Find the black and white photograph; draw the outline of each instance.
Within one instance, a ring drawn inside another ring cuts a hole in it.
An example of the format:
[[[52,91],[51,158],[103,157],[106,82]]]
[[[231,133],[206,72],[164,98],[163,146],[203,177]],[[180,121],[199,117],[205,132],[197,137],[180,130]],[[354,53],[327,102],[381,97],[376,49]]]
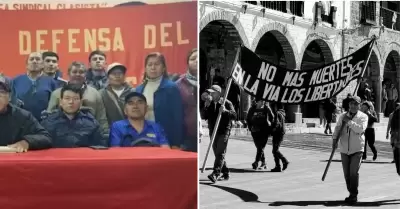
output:
[[[200,116],[199,163],[199,203],[201,209],[222,208],[236,209],[249,208],[352,208],[400,208],[400,122],[400,21],[397,17],[400,12],[400,2],[392,1],[200,1],[198,6],[199,46],[199,112]]]

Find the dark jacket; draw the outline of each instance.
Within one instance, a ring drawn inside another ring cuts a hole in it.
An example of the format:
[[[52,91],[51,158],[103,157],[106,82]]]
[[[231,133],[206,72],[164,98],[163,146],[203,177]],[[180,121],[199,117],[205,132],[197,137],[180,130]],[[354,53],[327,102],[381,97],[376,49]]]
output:
[[[29,145],[29,150],[34,150],[50,148],[52,145],[52,141],[50,135],[40,124],[31,113],[27,111],[17,107],[13,105],[8,105],[6,113],[0,113],[0,123],[1,133],[0,142],[0,146],[6,146],[17,142],[22,140],[26,140]]]
[[[286,117],[285,110],[283,109],[278,109],[275,115],[273,125],[273,135],[281,135],[286,133],[285,122]]]
[[[378,121],[378,119],[375,111],[373,110],[368,111],[370,112],[365,113],[368,117],[368,127],[371,127],[374,123]]]
[[[162,126],[166,134],[166,136],[169,141],[171,146],[181,147],[184,141],[184,125],[183,104],[181,95],[178,87],[176,83],[165,77],[163,77],[159,87],[154,94],[154,104],[155,122]],[[145,82],[136,88],[136,92],[143,93],[145,87],[147,83]],[[194,120],[193,123],[197,123]]]
[[[351,98],[346,97],[342,102],[342,107],[345,111],[346,112],[350,111],[349,110],[349,105]]]
[[[176,83],[180,91],[183,103],[184,113],[184,123],[185,127],[184,148],[192,151],[197,150],[197,140],[198,124],[195,122],[198,120],[197,101],[198,101],[197,90],[198,88],[190,83],[186,77],[186,74],[181,76],[181,77]]]
[[[105,88],[108,84],[108,79],[106,74],[105,72],[104,76],[94,76],[93,71],[92,69],[88,69],[88,71],[86,73],[86,78],[87,84],[98,90]]]
[[[226,100],[225,107],[226,108],[227,112],[222,113],[220,122],[217,131],[217,135],[221,135],[230,134],[230,131],[232,127],[232,122],[236,117],[236,112],[235,112],[233,104],[228,100]],[[220,102],[216,103],[212,102],[209,106],[204,108],[204,119],[208,121],[208,126],[210,133],[210,137],[213,132],[219,112],[219,110],[221,106]]]
[[[59,110],[52,113],[44,120],[42,122],[43,127],[48,130],[51,135],[53,139],[53,148],[64,148],[85,147],[99,145],[107,145],[101,131],[100,125],[99,124],[89,110],[84,109],[84,110],[79,111],[77,115],[71,120],[61,111]]]
[[[13,78],[13,82],[12,89],[15,93],[15,97],[23,102],[23,108],[28,111],[32,113],[35,118],[40,121],[42,112],[46,109],[49,103],[50,97],[52,92],[57,88],[57,84],[54,81],[54,79],[48,76],[41,76],[33,83],[30,78],[25,74]]]
[[[271,110],[268,106],[264,106],[260,109],[257,108],[255,104],[250,107],[250,108],[248,112],[246,121],[248,125],[249,130],[252,132],[263,132],[268,133],[270,132],[272,127],[272,123],[274,120],[274,115]]]
[[[123,92],[120,97],[112,90],[110,86],[108,86],[105,88],[100,90],[99,92],[102,98],[104,105],[108,122],[110,128],[113,123],[117,121],[123,120],[127,117],[125,117],[124,108],[124,101],[127,94],[134,90],[132,87],[125,83],[125,87]]]

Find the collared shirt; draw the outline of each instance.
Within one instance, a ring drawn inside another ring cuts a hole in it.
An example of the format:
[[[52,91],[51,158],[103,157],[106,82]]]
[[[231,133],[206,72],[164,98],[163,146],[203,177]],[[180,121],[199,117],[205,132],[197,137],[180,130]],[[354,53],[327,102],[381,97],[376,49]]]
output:
[[[130,124],[129,120],[125,119],[126,120],[121,120],[114,123],[111,128],[110,135],[110,146],[114,146],[129,147],[135,141],[141,139],[146,139],[151,141],[155,144],[164,145],[169,145],[168,141],[161,126],[154,122],[145,120],[144,127],[140,133]]]

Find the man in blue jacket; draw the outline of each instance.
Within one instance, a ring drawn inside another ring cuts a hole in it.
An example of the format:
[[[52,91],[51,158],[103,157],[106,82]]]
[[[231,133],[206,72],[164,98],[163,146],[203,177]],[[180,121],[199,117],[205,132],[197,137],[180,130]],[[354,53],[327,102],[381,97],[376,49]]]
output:
[[[85,110],[81,108],[83,91],[79,85],[68,84],[61,89],[60,109],[50,114],[42,123],[42,124],[50,133],[53,139],[53,147],[58,148],[66,148],[83,147],[105,145],[105,140],[103,137],[99,124],[89,110]]]
[[[43,66],[42,53],[36,52],[30,54],[27,60],[27,73],[22,75],[15,77],[13,81],[13,91],[15,94],[16,98],[22,101],[24,109],[32,113],[35,118],[40,121],[41,119],[41,114],[47,107],[51,94],[57,87],[57,86],[52,77],[42,75]]]
[[[145,143],[150,146],[154,146],[169,147],[168,141],[161,126],[154,122],[144,119],[147,111],[147,102],[146,98],[143,94],[136,92],[131,92],[126,96],[125,100],[125,104],[124,111],[127,116],[127,119],[115,122],[111,127],[110,136],[110,146],[118,146],[125,147],[134,146]]]

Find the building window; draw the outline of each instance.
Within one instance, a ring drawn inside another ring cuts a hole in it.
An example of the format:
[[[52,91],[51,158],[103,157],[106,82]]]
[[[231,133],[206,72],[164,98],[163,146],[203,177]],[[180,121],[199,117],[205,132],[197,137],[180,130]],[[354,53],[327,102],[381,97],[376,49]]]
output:
[[[400,31],[400,25],[399,14],[400,16],[399,10],[397,4],[397,2],[380,2],[380,10],[381,24],[382,24],[387,28],[395,30]]]
[[[376,23],[376,2],[372,1],[360,1],[361,21],[361,23],[367,23],[365,24],[375,25]]]
[[[304,13],[304,1],[290,1],[290,10],[293,15],[302,17]]]
[[[269,9],[279,11],[285,13],[287,12],[286,7],[286,1],[261,1],[261,5],[266,8]]]

